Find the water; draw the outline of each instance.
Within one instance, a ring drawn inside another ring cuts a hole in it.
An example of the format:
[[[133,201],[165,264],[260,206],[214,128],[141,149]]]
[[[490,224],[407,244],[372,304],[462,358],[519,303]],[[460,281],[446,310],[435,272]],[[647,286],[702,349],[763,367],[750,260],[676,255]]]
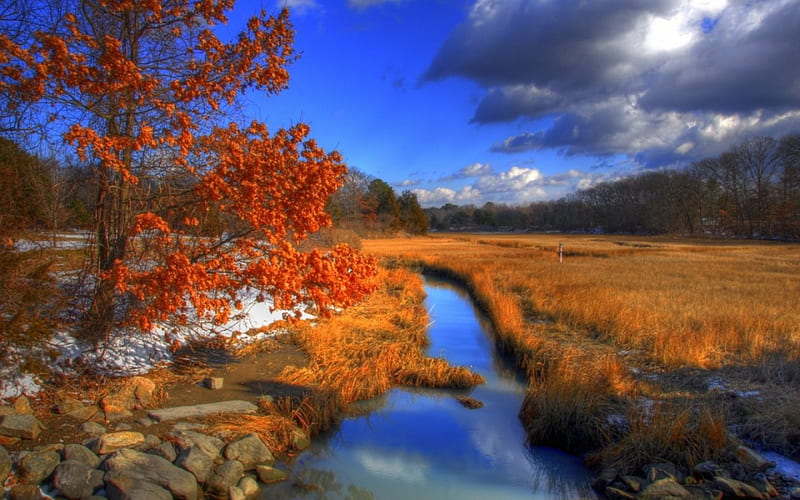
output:
[[[465,365],[484,376],[486,383],[470,391],[396,389],[379,398],[363,403],[370,411],[364,416],[345,420],[335,432],[315,439],[314,447],[285,466],[290,476],[290,481],[265,488],[263,498],[278,499],[300,498],[321,499],[533,499],[595,498],[589,486],[589,474],[578,458],[553,449],[525,446],[524,432],[517,416],[524,395],[525,385],[508,361],[498,354],[479,313],[461,290],[441,281],[426,279],[426,303],[432,322],[429,332],[431,340],[430,355],[446,357],[452,364]],[[474,410],[465,409],[454,397],[466,393],[484,403],[484,407]]]

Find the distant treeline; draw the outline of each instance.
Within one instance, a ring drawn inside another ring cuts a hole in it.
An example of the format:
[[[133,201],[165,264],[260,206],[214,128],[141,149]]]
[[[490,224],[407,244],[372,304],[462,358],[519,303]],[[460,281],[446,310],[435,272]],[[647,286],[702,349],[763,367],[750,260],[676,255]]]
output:
[[[593,186],[557,200],[517,206],[487,203],[481,207],[447,204],[439,208],[426,209],[431,229],[445,231],[548,231],[650,234],[676,233],[693,235],[697,234],[753,238],[800,239],[800,135],[791,135],[779,140],[764,136],[740,143],[721,155],[694,163],[682,169],[653,171]]]

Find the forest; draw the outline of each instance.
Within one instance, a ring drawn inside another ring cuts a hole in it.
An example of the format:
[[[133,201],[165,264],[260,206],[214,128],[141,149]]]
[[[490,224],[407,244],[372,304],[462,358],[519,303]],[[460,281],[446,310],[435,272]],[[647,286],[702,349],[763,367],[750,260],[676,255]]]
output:
[[[576,192],[560,199],[513,206],[488,202],[481,207],[448,205],[426,209],[432,231],[543,231],[704,235],[725,237],[794,240],[800,239],[800,135],[794,134],[782,138],[760,137],[741,142],[718,156],[704,159],[679,169],[649,171],[596,185]]]

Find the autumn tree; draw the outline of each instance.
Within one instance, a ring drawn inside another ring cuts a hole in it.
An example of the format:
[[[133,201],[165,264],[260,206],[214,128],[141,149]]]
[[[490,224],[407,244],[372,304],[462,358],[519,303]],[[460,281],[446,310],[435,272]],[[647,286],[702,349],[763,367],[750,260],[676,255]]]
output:
[[[83,330],[85,338],[100,343],[121,319],[151,330],[157,321],[188,321],[193,311],[199,318],[223,324],[241,306],[241,291],[249,287],[273,298],[276,309],[292,309],[302,304],[314,305],[321,314],[353,302],[370,290],[367,278],[374,273],[374,262],[343,245],[327,251],[299,251],[298,244],[331,221],[323,210],[330,195],[342,184],[347,170],[338,151],[326,152],[311,139],[306,124],[270,132],[265,124],[235,122],[237,99],[248,90],[276,94],[288,86],[288,66],[294,58],[293,33],[286,9],[274,17],[262,13],[249,19],[244,30],[230,40],[219,39],[214,27],[226,22],[234,0],[74,0],[65,2],[39,2],[57,15],[21,41],[0,33],[0,91],[12,106],[36,106],[36,119],[46,118],[50,133],[59,133],[90,169],[94,195],[92,268],[95,283]],[[226,222],[209,230],[209,216]]]

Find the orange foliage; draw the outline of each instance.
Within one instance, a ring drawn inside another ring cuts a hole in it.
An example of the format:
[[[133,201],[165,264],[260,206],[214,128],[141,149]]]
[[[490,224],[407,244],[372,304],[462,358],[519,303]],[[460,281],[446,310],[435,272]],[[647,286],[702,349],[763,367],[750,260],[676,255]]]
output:
[[[116,300],[107,302],[108,289],[135,297],[138,305],[128,318],[144,329],[152,329],[154,321],[176,318],[185,321],[191,307],[203,318],[225,323],[236,308],[239,290],[250,287],[274,298],[276,308],[291,309],[302,303],[315,306],[321,315],[354,302],[371,290],[368,278],[376,273],[375,262],[342,245],[327,251],[302,252],[297,247],[308,235],[331,223],[323,209],[330,195],[342,185],[347,170],[338,151],[326,152],[308,137],[309,126],[302,124],[270,134],[265,124],[254,122],[246,127],[223,122],[222,106],[234,103],[242,93],[253,88],[275,94],[288,86],[288,64],[294,59],[293,32],[286,8],[276,17],[263,13],[248,20],[245,31],[225,43],[210,28],[226,21],[226,12],[233,8],[233,0],[202,0],[191,2],[164,0],[98,0],[79,12],[65,14],[49,32],[33,32],[30,43],[24,47],[0,33],[0,90],[14,103],[58,103],[64,118],[56,124],[82,160],[95,165],[98,189],[96,271],[100,282],[94,308],[114,309]],[[200,232],[200,219],[210,212],[224,216],[228,226],[212,238]],[[152,195],[153,178],[166,185],[165,173],[184,182],[171,198]]]

